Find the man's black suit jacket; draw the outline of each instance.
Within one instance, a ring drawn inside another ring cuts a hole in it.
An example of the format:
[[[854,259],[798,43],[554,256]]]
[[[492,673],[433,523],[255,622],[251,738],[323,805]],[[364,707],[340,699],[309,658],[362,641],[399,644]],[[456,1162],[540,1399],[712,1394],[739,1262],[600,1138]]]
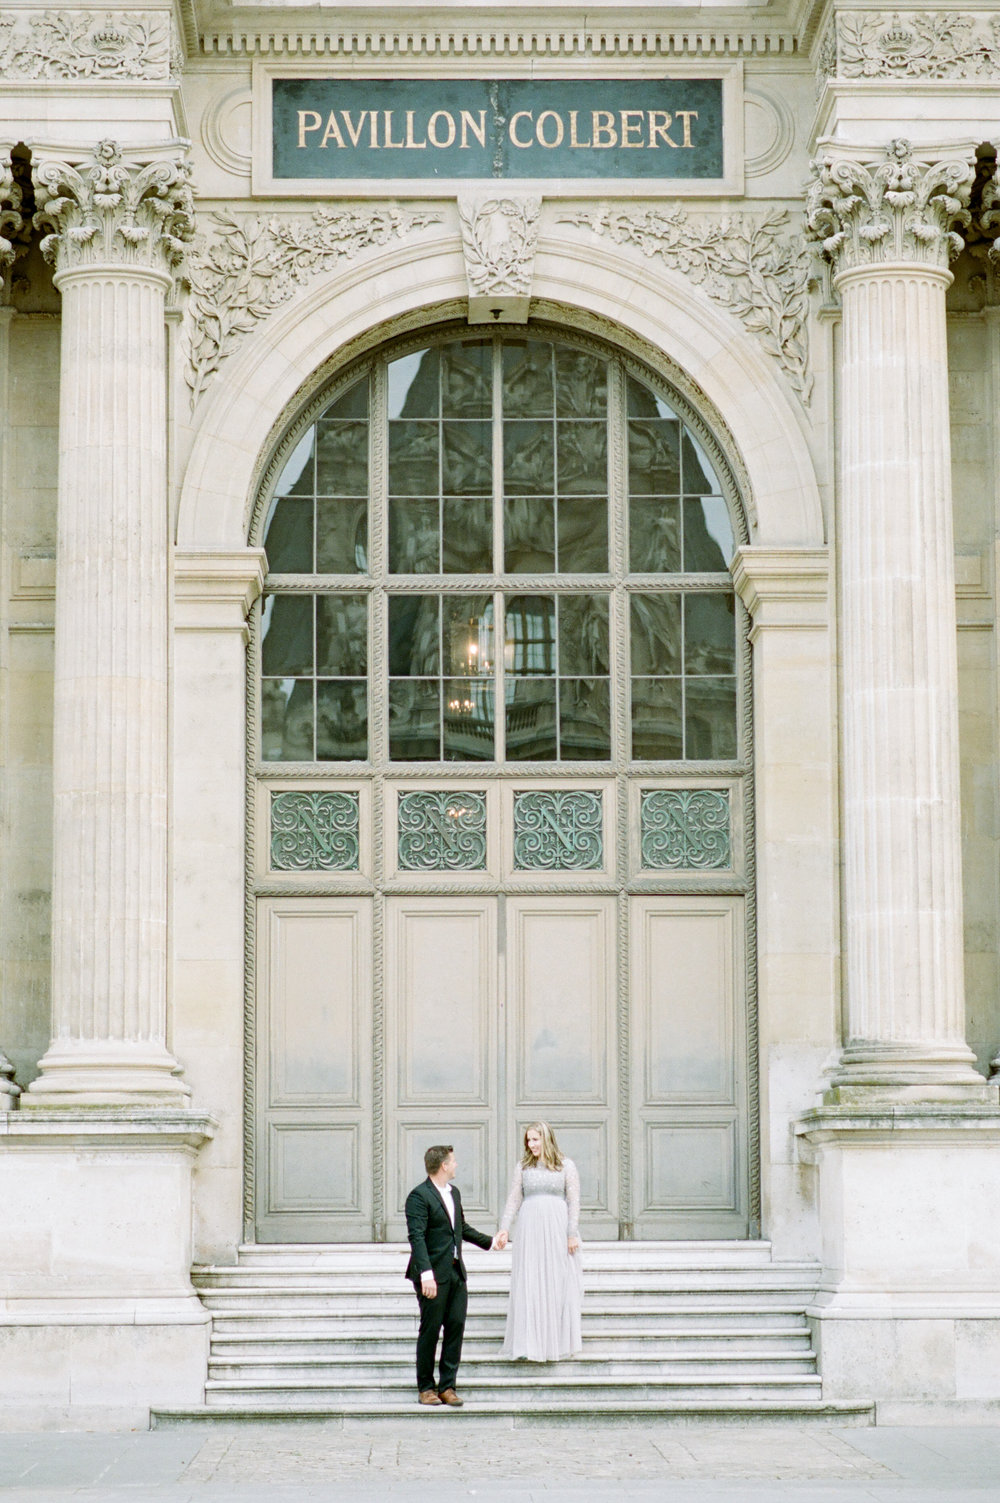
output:
[[[420,1285],[423,1271],[433,1271],[436,1282],[441,1283],[450,1278],[455,1261],[462,1279],[467,1278],[462,1254],[462,1241],[467,1240],[484,1249],[492,1247],[492,1237],[478,1231],[464,1220],[460,1193],[456,1186],[452,1185],[455,1219],[454,1230],[439,1191],[429,1177],[410,1192],[405,1203],[405,1210],[411,1255],[404,1277]]]

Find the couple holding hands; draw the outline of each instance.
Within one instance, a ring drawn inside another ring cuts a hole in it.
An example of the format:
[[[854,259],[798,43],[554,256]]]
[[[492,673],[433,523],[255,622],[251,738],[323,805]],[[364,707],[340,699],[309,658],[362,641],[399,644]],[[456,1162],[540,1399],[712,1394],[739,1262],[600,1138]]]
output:
[[[453,1183],[458,1165],[451,1145],[434,1145],[423,1155],[428,1177],[408,1194],[405,1209],[411,1254],[405,1276],[414,1283],[420,1310],[416,1363],[419,1403],[426,1405],[462,1406],[456,1385],[467,1307],[467,1284],[461,1244],[467,1240],[487,1250],[506,1248],[513,1219],[519,1219],[514,1242],[510,1292],[502,1357],[548,1362],[580,1353],[581,1347],[582,1274],[579,1253],[580,1184],[575,1164],[560,1153],[550,1126],[536,1121],[524,1131],[524,1155],[516,1167],[498,1233],[492,1238],[464,1221],[460,1193]],[[438,1383],[433,1379],[438,1338],[442,1340]]]

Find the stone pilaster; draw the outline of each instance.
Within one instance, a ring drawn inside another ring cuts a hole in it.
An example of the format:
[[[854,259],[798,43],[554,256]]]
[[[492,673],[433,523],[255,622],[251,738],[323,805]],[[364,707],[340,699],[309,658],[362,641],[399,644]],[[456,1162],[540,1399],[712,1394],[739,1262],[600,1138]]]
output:
[[[832,261],[843,306],[839,515],[842,764],[847,1038],[831,1093],[833,1101],[985,1099],[987,1089],[965,1041],[957,713],[957,661],[945,313],[945,292],[973,177],[973,152],[917,161],[906,141],[895,141],[874,160],[831,155],[814,165],[808,223]]]
[[[104,141],[85,163],[42,161],[35,170],[36,227],[48,232],[42,243],[63,299],[54,694],[53,1038],[23,1105],[182,1103],[187,1094],[166,1043],[168,710],[167,653],[168,520],[166,474],[166,385],[165,296],[192,225],[189,169],[178,149],[156,148],[124,158],[115,143]]]

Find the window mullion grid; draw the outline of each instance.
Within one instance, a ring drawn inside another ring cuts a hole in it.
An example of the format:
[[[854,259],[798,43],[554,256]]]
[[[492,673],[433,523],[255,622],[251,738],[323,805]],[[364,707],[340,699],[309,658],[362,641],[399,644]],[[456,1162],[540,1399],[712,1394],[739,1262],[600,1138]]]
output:
[[[384,771],[388,761],[388,642],[387,563],[388,467],[387,369],[385,359],[378,359],[373,369],[370,402],[370,532],[372,589],[369,625],[369,714],[370,758],[374,768]],[[381,777],[375,791],[377,798],[382,796]]]
[[[503,349],[501,336],[494,334],[492,349],[492,450],[493,472],[492,498],[493,506],[493,570],[506,584],[504,545],[503,376],[502,361]],[[505,615],[506,593],[502,587],[494,592],[494,758],[500,765],[506,760],[506,670],[505,659],[506,619]]]
[[[623,767],[631,758],[631,684],[629,672],[629,608],[624,583],[627,572],[628,476],[626,378],[621,362],[614,360],[609,363],[608,386],[608,486],[610,568],[612,581],[610,662],[612,718],[611,733],[611,760],[613,769]],[[624,839],[624,829],[619,838]]]

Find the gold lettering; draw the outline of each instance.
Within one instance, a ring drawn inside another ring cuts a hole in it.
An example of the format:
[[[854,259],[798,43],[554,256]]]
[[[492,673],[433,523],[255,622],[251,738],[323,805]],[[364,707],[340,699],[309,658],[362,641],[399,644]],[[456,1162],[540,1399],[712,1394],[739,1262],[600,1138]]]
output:
[[[386,148],[403,149],[405,144],[402,140],[397,142],[392,140],[392,109],[383,111],[385,123],[385,139],[384,144]]]
[[[570,118],[570,144],[571,148],[590,148],[592,144],[591,141],[582,142],[578,139],[577,132],[577,126],[578,110],[572,110],[569,112]]]
[[[685,110],[687,111],[676,111],[676,117],[684,120],[684,135],[682,144],[682,148],[692,148],[693,144],[692,140],[690,120],[698,118],[698,111]]]
[[[329,140],[332,137],[339,148],[345,148],[346,144],[337,123],[335,113],[331,111],[329,115],[325,131],[319,144],[320,148],[326,148]]]
[[[444,149],[452,146],[456,138],[456,124],[451,112],[440,110],[432,114],[427,124],[427,136],[433,146],[440,149]],[[447,122],[447,135],[444,141],[438,140],[436,121],[443,120]]]
[[[677,143],[670,139],[668,132],[672,123],[672,117],[670,113],[662,110],[649,110],[649,143],[651,148],[660,137],[667,146],[676,147]]]
[[[367,111],[362,110],[359,114],[357,125],[355,128],[348,110],[341,110],[341,117],[344,122],[344,126],[351,143],[356,149],[359,145],[362,129]]]
[[[553,149],[561,145],[564,137],[564,128],[561,116],[555,111],[550,109],[542,112],[537,119],[535,130],[536,138],[541,146],[547,149]],[[555,122],[555,140],[546,140],[543,122],[550,120]]]
[[[461,114],[461,149],[468,149],[468,132],[472,134],[483,148],[486,144],[486,113],[485,109],[479,111],[478,125],[469,110],[462,109]]]
[[[592,112],[592,143],[594,148],[605,149],[616,146],[618,142],[614,113],[608,111],[596,111]]]
[[[426,141],[416,142],[413,136],[413,122],[414,110],[406,110],[406,145],[408,149],[426,149]]]
[[[621,139],[620,143],[622,147],[640,147],[645,143],[641,140],[645,111],[632,109],[620,111],[621,127]],[[629,137],[638,130],[641,139],[633,141]]]
[[[305,135],[309,132],[318,130],[322,123],[321,115],[316,111],[299,110],[298,115],[299,128],[298,137],[298,147],[302,150],[306,145]],[[311,123],[307,124],[307,118]]]
[[[532,121],[533,117],[531,111],[518,111],[511,117],[509,125],[509,138],[514,146],[523,149],[528,147],[532,144],[530,139],[527,141],[523,141],[518,138],[516,131],[518,121],[523,118]]]

